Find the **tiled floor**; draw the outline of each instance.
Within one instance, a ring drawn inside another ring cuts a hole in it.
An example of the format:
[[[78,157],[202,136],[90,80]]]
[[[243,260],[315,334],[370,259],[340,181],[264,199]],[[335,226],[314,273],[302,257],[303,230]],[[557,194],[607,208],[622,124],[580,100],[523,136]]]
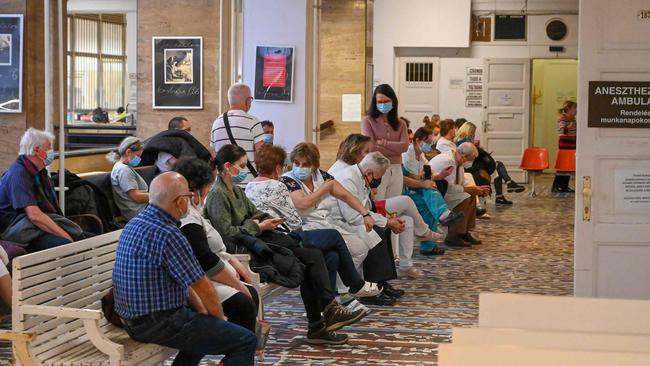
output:
[[[352,337],[348,345],[329,347],[315,347],[304,344],[305,328],[304,311],[297,292],[292,291],[266,305],[267,318],[272,324],[271,336],[267,345],[265,359],[258,365],[435,365],[437,358],[437,344],[450,341],[450,327],[469,327],[476,323],[478,314],[478,294],[485,291],[558,295],[571,295],[572,289],[573,247],[572,249],[574,197],[548,193],[549,179],[543,179],[538,188],[539,196],[533,199],[525,193],[507,195],[516,203],[511,207],[489,207],[492,220],[479,220],[477,231],[484,241],[482,245],[466,249],[450,251],[442,257],[428,258],[416,254],[415,263],[426,272],[426,277],[416,280],[397,280],[396,285],[407,290],[405,297],[394,307],[373,308],[372,313],[361,322],[343,330]],[[216,365],[214,359],[204,359],[201,365]],[[0,358],[6,354],[6,349],[0,349]]]

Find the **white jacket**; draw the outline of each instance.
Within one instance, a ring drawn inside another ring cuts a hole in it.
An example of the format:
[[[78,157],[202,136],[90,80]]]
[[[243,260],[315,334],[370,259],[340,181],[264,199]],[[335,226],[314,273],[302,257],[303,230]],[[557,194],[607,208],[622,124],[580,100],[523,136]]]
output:
[[[336,205],[332,205],[331,215],[331,219],[334,224],[343,228],[347,231],[357,234],[367,244],[370,249],[379,243],[381,239],[374,231],[366,232],[362,215],[360,214],[346,203],[333,197],[329,198],[335,201]],[[333,175],[339,183],[349,191],[354,196],[361,201],[364,206],[370,210],[372,206],[370,200],[370,190],[357,164],[352,166],[339,170]],[[375,224],[380,227],[386,227],[387,219],[383,216],[371,211],[371,215],[375,221]]]
[[[447,167],[452,166],[453,170],[451,174],[444,179],[448,182],[448,188],[444,198],[450,209],[456,206],[471,195],[464,191],[465,183],[464,169],[457,164],[455,158],[455,150],[451,150],[440,154],[431,159],[429,163],[432,169],[432,174],[436,175],[441,172]]]

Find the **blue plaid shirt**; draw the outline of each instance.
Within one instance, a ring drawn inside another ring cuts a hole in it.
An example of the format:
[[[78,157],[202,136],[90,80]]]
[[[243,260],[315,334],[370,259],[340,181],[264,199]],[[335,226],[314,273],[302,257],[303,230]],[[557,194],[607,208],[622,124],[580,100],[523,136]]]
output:
[[[174,309],[187,305],[189,286],[204,276],[204,272],[195,257],[189,243],[179,228],[180,222],[155,205],[150,204],[128,223],[120,236],[117,248],[113,279],[115,310],[123,319],[132,319],[155,312]]]

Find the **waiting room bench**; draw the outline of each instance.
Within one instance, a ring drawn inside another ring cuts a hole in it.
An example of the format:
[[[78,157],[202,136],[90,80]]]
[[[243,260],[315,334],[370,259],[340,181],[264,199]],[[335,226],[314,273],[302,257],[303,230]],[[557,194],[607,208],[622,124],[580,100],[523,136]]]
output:
[[[479,297],[479,328],[454,328],[452,337],[453,343],[439,345],[439,366],[467,366],[476,364],[505,366],[510,365],[570,365],[574,366],[623,365],[650,365],[650,301],[575,297],[482,293]]]
[[[107,322],[101,309],[101,299],[112,287],[112,276],[118,239],[122,229],[98,236],[36,253],[13,258],[13,280],[12,331],[0,331],[0,338],[13,342],[14,357],[24,366],[41,365],[64,366],[146,366],[162,362],[174,354],[176,350],[153,344],[145,344],[132,340],[124,330]],[[250,272],[254,286],[262,296],[261,307],[263,302],[286,291],[284,287],[272,284],[260,283],[258,274]],[[248,266],[249,255],[237,255],[243,264]]]
[[[12,331],[1,331],[0,338],[13,340],[14,356],[25,366],[37,365],[140,366],[153,365],[168,358],[177,351],[153,344],[144,344],[132,340],[123,329],[112,325],[106,321],[101,309],[101,299],[112,286],[112,274],[117,243],[121,230],[59,247],[15,258],[13,262],[13,282]]]

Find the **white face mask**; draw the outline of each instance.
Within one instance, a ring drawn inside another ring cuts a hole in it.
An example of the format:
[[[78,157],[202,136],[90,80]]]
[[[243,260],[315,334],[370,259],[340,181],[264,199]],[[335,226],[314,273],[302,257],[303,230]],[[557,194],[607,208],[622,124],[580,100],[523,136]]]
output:
[[[200,212],[202,213],[204,209],[205,202],[205,198],[202,198],[199,192],[196,193],[199,199],[199,203],[198,204],[194,202],[194,199],[191,200],[191,205]]]
[[[473,162],[472,161],[468,161],[468,162],[463,163],[463,165],[462,165],[464,169],[468,169],[472,167]]]

